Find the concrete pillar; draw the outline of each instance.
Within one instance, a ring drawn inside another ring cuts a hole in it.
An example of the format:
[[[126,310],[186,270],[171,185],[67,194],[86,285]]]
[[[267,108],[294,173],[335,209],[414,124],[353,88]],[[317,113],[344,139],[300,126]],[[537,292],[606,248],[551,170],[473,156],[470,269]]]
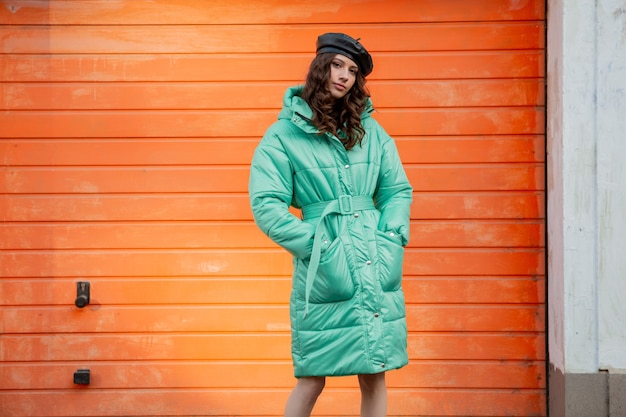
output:
[[[547,121],[548,209],[548,301],[549,407],[551,417],[586,417],[625,416],[626,332],[626,186],[626,46],[626,0],[548,0],[548,50],[547,73],[548,97]]]

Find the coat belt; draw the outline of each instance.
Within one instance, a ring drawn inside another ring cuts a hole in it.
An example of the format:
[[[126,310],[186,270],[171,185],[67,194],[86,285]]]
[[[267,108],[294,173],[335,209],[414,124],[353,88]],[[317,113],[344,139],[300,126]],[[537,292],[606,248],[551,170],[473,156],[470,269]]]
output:
[[[324,218],[330,214],[351,215],[358,211],[376,209],[371,196],[359,196],[341,195],[337,199],[310,204],[302,207],[303,219],[318,218],[314,238],[311,256],[307,273],[305,288],[305,310],[304,317],[306,317],[308,310],[310,293],[316,276],[321,254],[321,250],[322,238],[321,234]]]

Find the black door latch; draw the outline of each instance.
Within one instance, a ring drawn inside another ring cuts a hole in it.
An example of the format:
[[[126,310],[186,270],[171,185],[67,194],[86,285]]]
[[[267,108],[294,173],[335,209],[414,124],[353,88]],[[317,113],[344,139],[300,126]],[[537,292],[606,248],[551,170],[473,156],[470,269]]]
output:
[[[90,282],[77,282],[77,296],[75,300],[75,305],[80,308],[82,308],[89,304],[90,300]]]

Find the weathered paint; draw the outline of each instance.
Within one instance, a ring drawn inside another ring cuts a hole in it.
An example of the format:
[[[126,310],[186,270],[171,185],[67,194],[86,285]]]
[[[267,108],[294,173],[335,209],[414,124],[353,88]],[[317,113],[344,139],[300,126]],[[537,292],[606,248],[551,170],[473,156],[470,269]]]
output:
[[[626,373],[626,333],[623,328],[626,321],[626,309],[622,295],[626,293],[626,257],[623,252],[626,247],[626,169],[621,157],[626,151],[626,143],[624,135],[626,124],[623,116],[626,112],[626,37],[626,2],[612,1],[598,3],[597,9],[598,23],[597,30],[598,42],[604,46],[597,51],[597,97],[595,114],[597,130],[597,197],[598,259],[597,263],[598,275],[598,313],[599,367],[614,373]]]

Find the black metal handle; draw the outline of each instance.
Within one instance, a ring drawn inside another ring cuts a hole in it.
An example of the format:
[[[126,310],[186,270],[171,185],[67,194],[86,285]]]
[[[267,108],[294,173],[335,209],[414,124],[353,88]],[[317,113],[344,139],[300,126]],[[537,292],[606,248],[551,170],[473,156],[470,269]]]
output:
[[[89,304],[90,300],[90,282],[77,282],[77,296],[75,300],[75,305],[80,308],[82,308]]]

